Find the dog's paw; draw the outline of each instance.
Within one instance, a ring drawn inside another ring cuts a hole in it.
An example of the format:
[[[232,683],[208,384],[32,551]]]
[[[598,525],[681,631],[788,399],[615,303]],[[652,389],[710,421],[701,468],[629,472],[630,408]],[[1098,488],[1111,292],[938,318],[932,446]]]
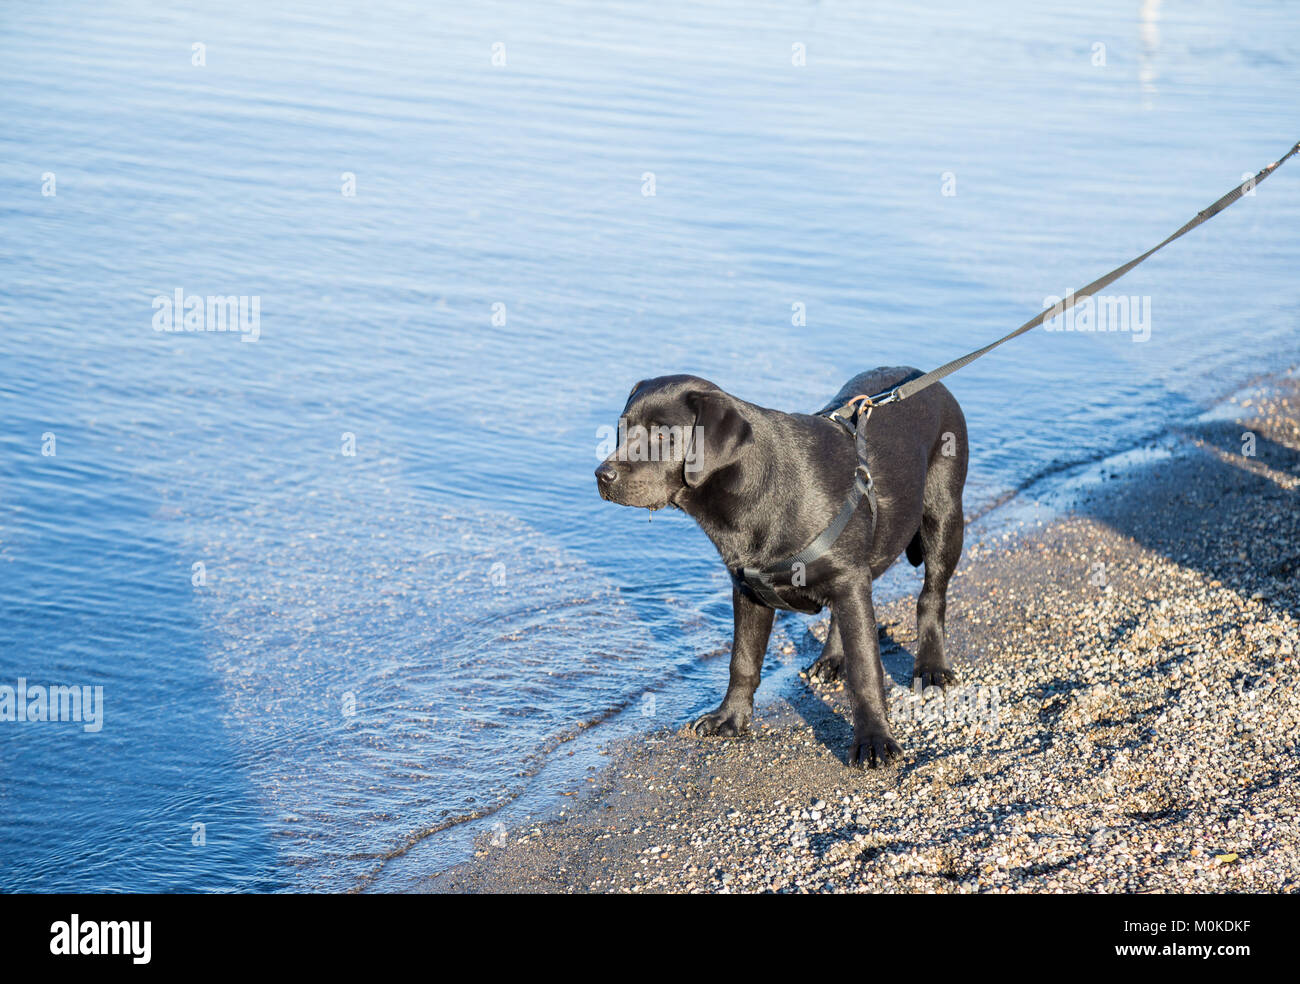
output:
[[[876,768],[884,765],[901,754],[901,747],[887,730],[865,735],[861,737],[855,736],[849,760],[849,765],[861,768]]]
[[[809,678],[827,684],[834,682],[840,679],[843,673],[843,664],[842,660],[833,661],[821,656],[810,666],[807,672]]]
[[[942,666],[937,667],[915,666],[913,672],[911,684],[914,688],[918,680],[923,690],[932,687],[939,687],[943,689],[956,682],[958,678],[955,672],[949,668]]]
[[[752,713],[748,711],[731,710],[721,707],[717,710],[703,715],[693,722],[692,729],[696,735],[705,736],[736,737],[748,732]]]

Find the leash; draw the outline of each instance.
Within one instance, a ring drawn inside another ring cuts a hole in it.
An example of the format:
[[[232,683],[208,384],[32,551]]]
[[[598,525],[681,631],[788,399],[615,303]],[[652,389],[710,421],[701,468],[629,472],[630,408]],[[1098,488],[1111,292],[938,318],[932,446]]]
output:
[[[875,395],[859,394],[837,407],[821,413],[843,427],[854,437],[858,458],[852,490],[832,522],[804,549],[782,562],[767,568],[740,567],[729,572],[737,588],[767,607],[809,613],[820,610],[820,606],[799,608],[785,602],[776,594],[774,578],[789,576],[791,583],[814,561],[827,553],[852,518],[862,498],[867,497],[871,510],[873,539],[877,523],[878,507],[873,480],[868,467],[865,435],[866,425],[874,408],[902,401],[975,361],[994,349],[1042,324],[1117,280],[1157,252],[1227,208],[1253,189],[1281,165],[1300,151],[1299,141],[1287,153],[1217,200],[1160,243],[1042,312],[1003,337],[927,373],[910,377],[891,388]]]
[[[920,376],[873,396],[857,396],[832,412],[832,417],[845,412],[852,413],[854,405],[880,406],[906,399],[967,365],[1008,341],[1042,324],[1046,319],[1062,313],[1115,281],[1157,252],[1227,208],[1253,189],[1281,165],[1300,151],[1299,142],[1283,156],[1197,214],[1194,218],[1157,245],[1098,279],[1061,302],[1046,309],[1013,331],[991,343]]]

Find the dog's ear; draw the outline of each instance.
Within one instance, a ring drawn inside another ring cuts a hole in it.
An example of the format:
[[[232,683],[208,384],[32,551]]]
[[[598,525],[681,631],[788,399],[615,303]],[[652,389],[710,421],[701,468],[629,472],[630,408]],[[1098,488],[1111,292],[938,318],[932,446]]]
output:
[[[723,392],[697,391],[687,395],[687,403],[697,412],[690,442],[691,451],[684,466],[685,485],[694,488],[700,486],[719,470],[734,464],[753,442],[753,432],[750,424],[741,413],[733,398]]]

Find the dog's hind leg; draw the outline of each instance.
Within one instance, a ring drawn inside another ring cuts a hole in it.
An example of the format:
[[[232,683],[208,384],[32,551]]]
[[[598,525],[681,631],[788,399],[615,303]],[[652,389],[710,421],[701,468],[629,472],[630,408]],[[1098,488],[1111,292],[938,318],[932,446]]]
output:
[[[808,670],[809,677],[827,683],[839,680],[843,672],[844,649],[836,618],[832,613],[826,639],[819,657]]]
[[[924,557],[924,550],[919,527],[916,533],[906,547],[906,556],[909,563],[914,567],[918,567],[923,563]]]
[[[913,685],[918,681],[922,687],[945,686],[957,679],[945,655],[946,592],[963,548],[964,526],[961,494],[965,463],[940,456],[931,466],[926,483],[923,518],[919,534],[924,563],[924,581],[917,605],[917,628],[918,642],[913,671]]]

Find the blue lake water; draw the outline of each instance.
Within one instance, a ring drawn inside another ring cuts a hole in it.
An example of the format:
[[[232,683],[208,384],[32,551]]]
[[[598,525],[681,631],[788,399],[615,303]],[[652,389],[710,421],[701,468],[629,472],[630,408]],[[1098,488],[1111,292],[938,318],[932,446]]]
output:
[[[597,428],[613,424],[633,381],[666,372],[697,372],[755,403],[814,410],[857,370],[877,365],[934,366],[1016,326],[1056,296],[1147,248],[1300,138],[1300,23],[1287,3],[870,3],[256,4],[235,0],[192,11],[138,4],[6,5],[0,26],[0,684],[103,686],[103,730],[67,723],[0,721],[0,890],[267,890],[405,888],[539,792],[579,789],[599,740],[689,718],[721,694],[730,630],[728,583],[708,543],[686,517],[615,508],[594,494]],[[1300,163],[1293,162],[1240,203],[1138,269],[1107,292],[1150,298],[1150,334],[1035,332],[953,377],[974,445],[968,510],[990,505],[1051,467],[1129,446],[1256,375],[1300,360]],[[155,331],[155,297],[257,297],[259,335]]]

